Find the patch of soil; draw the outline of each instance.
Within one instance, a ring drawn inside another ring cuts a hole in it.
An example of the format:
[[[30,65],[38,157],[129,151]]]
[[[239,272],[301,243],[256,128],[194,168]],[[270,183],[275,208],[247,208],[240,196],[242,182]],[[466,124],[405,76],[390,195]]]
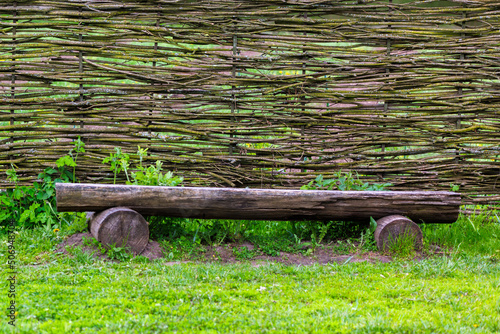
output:
[[[373,263],[378,262],[387,263],[393,261],[391,257],[376,252],[356,253],[340,255],[331,247],[317,247],[314,253],[310,254],[293,253],[279,252],[279,256],[274,256],[266,255],[250,242],[247,241],[242,243],[232,243],[215,246],[202,246],[206,251],[198,253],[193,261],[166,261],[164,265],[173,265],[181,263],[196,262],[206,262],[235,263],[246,262],[257,267],[269,262],[276,262],[291,265],[306,265],[336,263],[363,262],[369,262]],[[56,252],[70,255],[66,247],[81,247],[84,252],[93,253],[94,258],[106,260],[111,260],[108,256],[100,252],[98,247],[94,245],[84,245],[82,238],[92,239],[91,233],[85,233],[78,233],[68,237],[65,241],[58,245]],[[158,242],[154,241],[150,241],[145,249],[140,255],[152,260],[164,258],[164,251]],[[430,251],[438,256],[443,254],[442,250],[438,246]],[[425,257],[418,253],[414,260],[420,260]],[[249,257],[248,259],[242,258],[243,249]],[[239,258],[234,250],[240,250]],[[307,251],[307,247],[303,250]]]
[[[233,248],[241,249],[244,245],[249,251],[256,249],[249,241],[241,244],[228,244],[221,246],[206,246],[207,251],[203,255],[202,261],[218,262],[225,263],[236,263],[244,261],[250,261],[255,266],[259,266],[264,262],[277,262],[290,265],[306,265],[336,263],[361,262],[381,262],[386,263],[392,261],[392,257],[373,252],[361,254],[356,254],[340,255],[335,253],[333,249],[325,247],[325,248],[318,247],[313,254],[309,255],[294,253],[279,252],[279,256],[273,256],[262,254],[255,255],[249,260],[241,260],[236,257],[233,252]]]
[[[85,237],[88,241],[94,237],[88,232],[83,233],[78,233],[70,236],[60,244],[57,246],[56,252],[68,255],[69,253],[66,247],[81,247],[84,252],[90,253],[94,252],[93,256],[96,258],[106,260],[110,260],[108,255],[101,253],[98,247],[94,245],[88,245],[84,244],[83,239]],[[146,257],[151,260],[162,258],[164,257],[162,249],[158,242],[154,241],[150,241],[147,245],[145,249],[140,255]]]
[[[157,259],[164,258],[164,253],[162,248],[158,242],[150,240],[147,245],[145,249],[140,255],[146,257],[151,260]]]

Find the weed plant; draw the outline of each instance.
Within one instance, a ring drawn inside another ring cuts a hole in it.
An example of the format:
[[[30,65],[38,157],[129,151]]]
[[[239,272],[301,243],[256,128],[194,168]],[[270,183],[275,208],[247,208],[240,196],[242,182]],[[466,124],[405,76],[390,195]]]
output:
[[[119,247],[115,245],[109,245],[105,247],[96,239],[94,237],[88,238],[83,237],[82,240],[83,245],[92,246],[98,249],[101,253],[106,255],[112,260],[122,261],[126,261],[130,260],[133,256],[130,251],[123,247]]]
[[[18,226],[25,228],[32,228],[36,226],[44,226],[47,231],[61,227],[61,222],[65,222],[69,224],[73,220],[81,218],[81,214],[58,213],[56,210],[55,199],[55,183],[60,182],[72,182],[76,180],[75,175],[75,170],[78,157],[79,154],[85,152],[84,143],[79,139],[74,142],[75,148],[69,151],[67,155],[62,157],[57,160],[56,168],[49,167],[38,175],[38,180],[31,186],[20,185],[18,176],[14,165],[7,172],[8,180],[15,184],[14,188],[0,193],[0,226],[3,230],[11,219],[16,221]]]

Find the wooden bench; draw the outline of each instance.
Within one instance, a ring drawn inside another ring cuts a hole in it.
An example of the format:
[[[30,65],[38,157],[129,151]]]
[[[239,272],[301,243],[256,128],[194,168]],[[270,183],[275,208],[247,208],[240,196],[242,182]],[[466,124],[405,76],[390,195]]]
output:
[[[292,221],[303,220],[328,221],[332,220],[368,222],[371,216],[378,221],[375,236],[379,249],[384,249],[389,240],[394,240],[403,233],[410,233],[415,236],[417,248],[422,242],[422,234],[420,228],[413,221],[429,223],[452,223],[457,220],[461,201],[460,194],[452,192],[436,191],[343,191],[219,188],[193,187],[172,187],[84,184],[58,183],[56,187],[57,208],[59,212],[96,212],[89,217],[90,231],[95,238],[104,245],[113,244],[128,247],[135,254],[141,254],[149,241],[149,227],[142,215],[152,215],[191,218]]]

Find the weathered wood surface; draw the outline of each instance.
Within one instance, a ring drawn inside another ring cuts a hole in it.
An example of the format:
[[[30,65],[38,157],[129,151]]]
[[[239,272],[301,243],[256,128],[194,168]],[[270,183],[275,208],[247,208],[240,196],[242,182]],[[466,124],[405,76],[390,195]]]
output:
[[[135,255],[140,254],[147,246],[149,239],[149,228],[147,223],[141,214],[131,209],[123,207],[114,207],[90,216],[89,227],[91,234],[95,238],[106,247],[114,246],[127,248]]]
[[[61,184],[56,185],[57,208],[60,212],[67,211],[100,211],[114,207],[128,207],[142,214],[191,218],[266,220],[340,220],[365,221],[371,217],[376,219],[395,214],[404,215],[417,222],[436,223],[453,223],[459,217],[460,195],[452,192],[418,191],[345,191],[262,189],[220,188],[136,186],[85,184]]]
[[[385,252],[391,245],[399,239],[407,236],[412,238],[414,243],[414,248],[417,250],[421,250],[423,246],[423,237],[422,232],[418,225],[406,217],[399,215],[390,215],[377,220],[377,228],[375,229],[374,236],[378,249]]]

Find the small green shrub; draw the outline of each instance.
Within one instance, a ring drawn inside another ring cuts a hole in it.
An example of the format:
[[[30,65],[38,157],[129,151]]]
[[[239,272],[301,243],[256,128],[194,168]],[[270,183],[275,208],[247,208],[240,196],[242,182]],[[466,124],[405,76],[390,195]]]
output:
[[[119,247],[115,245],[109,245],[109,246],[105,248],[105,253],[110,259],[115,260],[122,262],[125,261],[129,261],[133,256],[129,250],[127,248],[123,247]]]
[[[176,176],[171,172],[169,171],[164,174],[162,171],[162,162],[157,160],[155,165],[151,165],[147,167],[143,165],[143,161],[148,149],[144,149],[139,146],[138,147],[139,164],[133,167],[131,163],[131,158],[129,154],[122,152],[120,148],[116,147],[115,149],[116,153],[110,153],[109,157],[102,160],[104,164],[110,164],[109,168],[114,173],[113,183],[116,184],[117,175],[122,171],[124,172],[127,180],[126,183],[130,185],[166,186],[177,186],[183,182],[183,178]]]
[[[82,142],[79,137],[74,143],[75,147],[68,152],[68,154],[58,159],[56,163],[57,169],[52,167],[46,168],[43,172],[38,175],[38,180],[31,186],[21,185],[14,165],[6,172],[8,181],[14,183],[14,188],[0,193],[0,226],[5,226],[11,218],[16,221],[19,227],[31,228],[37,226],[45,226],[46,230],[50,231],[56,228],[60,227],[61,222],[66,221],[69,225],[72,220],[82,215],[56,212],[55,191],[55,184],[59,182],[71,182],[76,181],[76,177],[75,172],[78,155],[85,152],[83,140]]]
[[[374,183],[370,184],[359,179],[359,175],[356,173],[338,171],[340,172],[335,173],[335,178],[331,179],[324,179],[323,175],[319,174],[316,178],[300,188],[302,190],[321,190],[360,191],[381,191],[388,187],[393,185],[390,183],[378,184]]]
[[[141,149],[139,145],[138,149],[138,153],[140,161],[137,167],[137,171],[131,173],[132,182],[127,175],[127,184],[139,185],[162,186],[175,186],[179,185],[183,182],[183,178],[176,176],[170,171],[169,171],[164,174],[162,172],[162,161],[156,161],[155,165],[151,165],[147,167],[143,166],[143,159],[147,153],[147,149]]]
[[[110,156],[102,160],[104,164],[110,163],[110,169],[114,175],[113,184],[116,184],[117,175],[124,169],[128,180],[128,174],[127,172],[129,164],[130,158],[129,154],[123,153],[119,147],[115,147],[116,153],[110,153]]]
[[[0,194],[0,202],[1,206],[0,217],[0,225],[5,226],[11,219],[17,222],[17,226],[30,228],[37,226],[45,226],[48,231],[59,226],[60,222],[69,214],[57,214],[55,206],[55,182],[69,182],[68,176],[64,173],[60,174],[58,178],[54,178],[58,171],[52,168],[48,168],[38,176],[39,182],[34,182],[32,186],[19,185],[18,178],[15,168],[13,166],[12,169],[7,171],[8,180],[15,184],[14,189],[8,189]]]
[[[60,158],[56,161],[56,165],[59,169],[63,176],[63,170],[65,171],[67,167],[72,167],[72,173],[70,174],[66,171],[65,175],[70,182],[76,182],[76,171],[78,156],[81,153],[85,153],[85,143],[78,137],[74,142],[74,148],[69,151],[68,154]]]

